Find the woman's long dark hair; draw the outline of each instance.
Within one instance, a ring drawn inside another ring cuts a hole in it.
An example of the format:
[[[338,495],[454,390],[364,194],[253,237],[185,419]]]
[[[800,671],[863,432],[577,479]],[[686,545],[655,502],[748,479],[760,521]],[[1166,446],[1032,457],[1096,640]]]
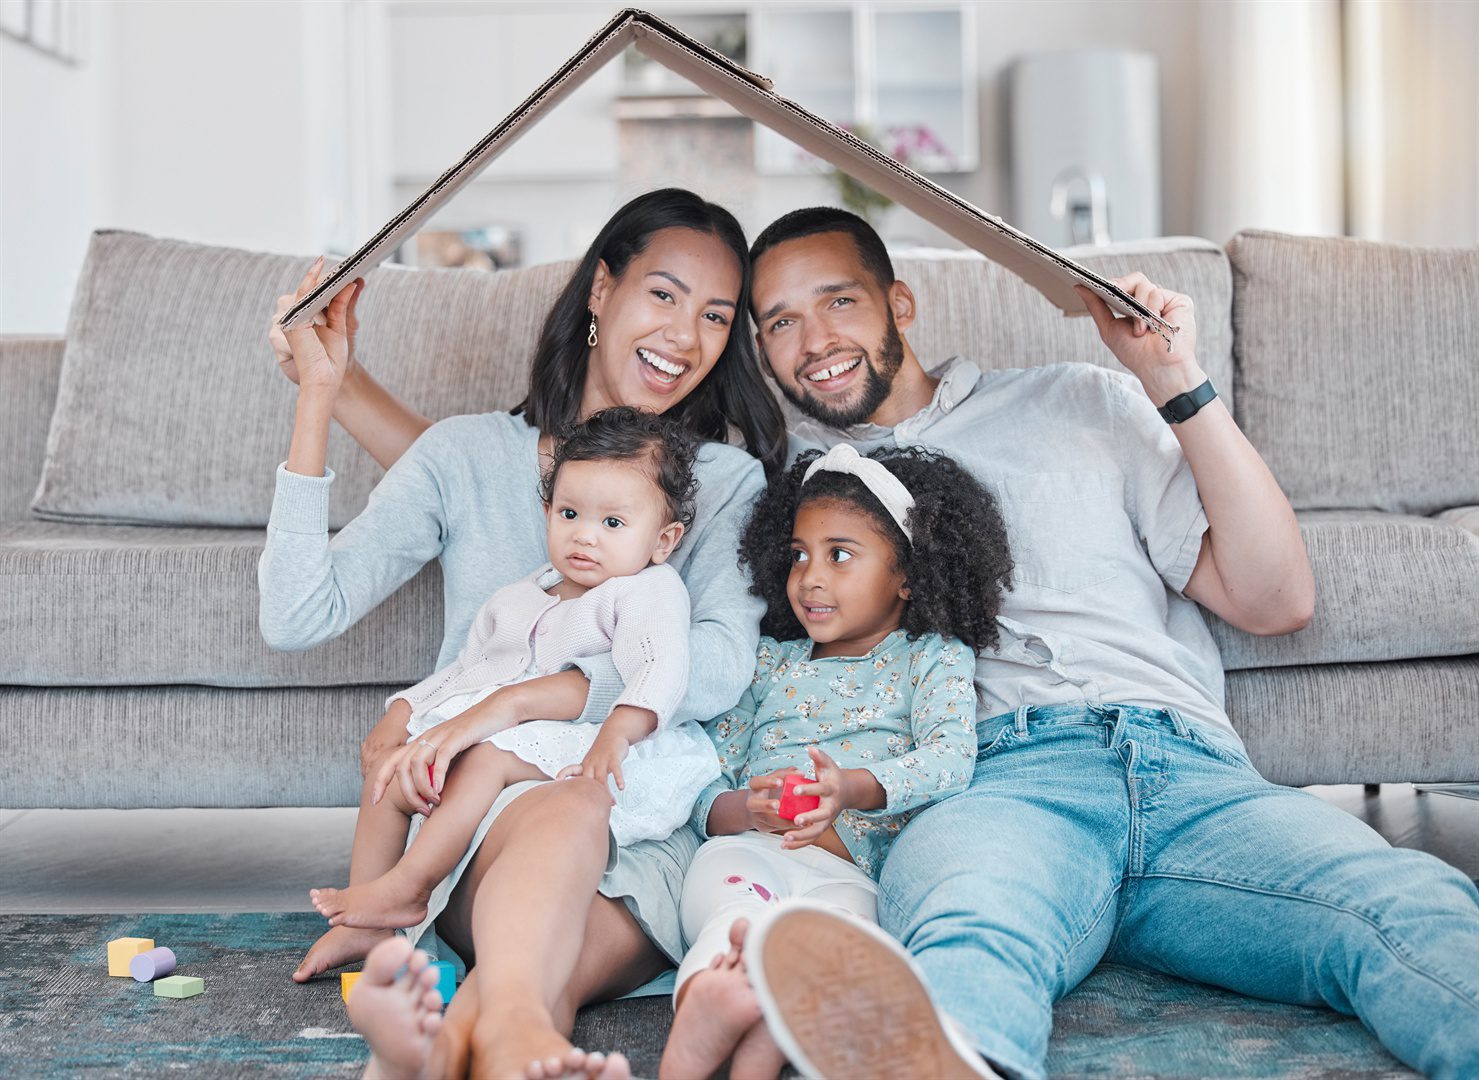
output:
[[[603,260],[612,276],[618,279],[658,230],[684,227],[715,236],[731,249],[742,272],[741,286],[727,344],[713,369],[692,392],[666,412],[700,438],[726,442],[731,425],[738,430],[748,451],[763,462],[768,474],[776,474],[785,462],[786,442],[783,418],[777,402],[763,381],[751,337],[746,331],[751,276],[748,249],[742,229],[730,212],[685,189],[667,188],[640,195],[619,209],[601,230],[548,314],[534,353],[528,396],[514,411],[523,414],[527,422],[545,432],[560,432],[577,420],[588,368],[589,298],[598,265]]]

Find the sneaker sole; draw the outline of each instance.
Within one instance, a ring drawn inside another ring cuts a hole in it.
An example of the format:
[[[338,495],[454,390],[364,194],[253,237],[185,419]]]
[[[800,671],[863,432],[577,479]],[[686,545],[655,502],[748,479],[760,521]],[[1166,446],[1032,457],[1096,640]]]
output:
[[[975,1080],[997,1076],[974,1052],[946,1028],[915,966],[900,946],[876,927],[828,910],[794,904],[785,906],[750,932],[744,957],[770,1031],[798,1072],[825,1080],[893,1080],[900,1077]]]

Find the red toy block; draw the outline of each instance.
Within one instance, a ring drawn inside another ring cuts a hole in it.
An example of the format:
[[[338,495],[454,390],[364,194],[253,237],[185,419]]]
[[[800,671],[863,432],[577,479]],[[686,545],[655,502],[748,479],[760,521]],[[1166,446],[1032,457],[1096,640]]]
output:
[[[818,796],[799,796],[794,793],[796,786],[814,783],[814,779],[798,773],[792,773],[785,776],[782,796],[779,802],[778,816],[794,821],[797,815],[817,808],[821,802]]]

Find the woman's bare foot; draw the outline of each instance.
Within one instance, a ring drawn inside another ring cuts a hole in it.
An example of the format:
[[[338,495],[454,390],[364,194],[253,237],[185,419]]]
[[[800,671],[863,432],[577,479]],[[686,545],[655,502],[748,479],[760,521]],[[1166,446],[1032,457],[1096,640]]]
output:
[[[562,1058],[554,1058],[530,1063],[525,1070],[524,1080],[629,1080],[631,1074],[629,1064],[624,1055],[616,1052],[608,1056],[598,1052],[589,1054],[578,1048],[573,1048]]]
[[[441,1019],[441,999],[436,989],[437,975],[424,952],[414,950],[406,939],[394,937],[377,945],[366,959],[365,971],[349,996],[348,1011],[352,1025],[364,1037],[372,1055],[364,1074],[365,1080],[392,1080],[420,1076]]]
[[[393,935],[387,930],[368,930],[345,927],[334,927],[322,935],[311,947],[292,975],[294,982],[303,983],[331,969],[364,960],[377,945]]]
[[[589,1053],[575,1047],[555,1030],[546,1011],[525,1004],[509,1007],[486,1007],[473,1032],[474,1052],[469,1073],[506,1080],[630,1080],[630,1067],[625,1055]]]
[[[342,889],[325,888],[310,890],[310,897],[316,910],[334,926],[345,926],[370,929],[397,929],[415,926],[426,918],[431,888],[409,881],[408,876],[392,870],[374,880]]]

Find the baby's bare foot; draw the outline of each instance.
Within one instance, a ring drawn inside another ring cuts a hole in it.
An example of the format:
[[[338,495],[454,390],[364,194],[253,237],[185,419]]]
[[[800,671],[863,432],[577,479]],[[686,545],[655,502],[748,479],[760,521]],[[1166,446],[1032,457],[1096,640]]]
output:
[[[392,935],[389,930],[366,930],[341,926],[331,928],[313,944],[292,975],[294,982],[304,983],[325,971],[365,959],[374,947]]]
[[[365,1039],[373,1054],[364,1074],[366,1080],[389,1080],[420,1075],[441,1021],[441,1000],[436,988],[437,975],[424,952],[414,951],[407,940],[395,936],[377,945],[366,959],[365,971],[349,996],[348,1011],[352,1025]]]
[[[370,929],[397,929],[415,926],[426,917],[430,890],[408,882],[404,876],[392,871],[371,881],[341,889],[324,888],[310,890],[310,896],[316,910],[334,926],[345,926]]]
[[[758,1023],[763,1026],[759,1005],[744,970],[738,967],[718,967],[696,973],[684,986],[682,1001],[676,1013],[659,1069],[659,1078],[678,1080],[711,1076],[735,1053],[748,1032]]]

